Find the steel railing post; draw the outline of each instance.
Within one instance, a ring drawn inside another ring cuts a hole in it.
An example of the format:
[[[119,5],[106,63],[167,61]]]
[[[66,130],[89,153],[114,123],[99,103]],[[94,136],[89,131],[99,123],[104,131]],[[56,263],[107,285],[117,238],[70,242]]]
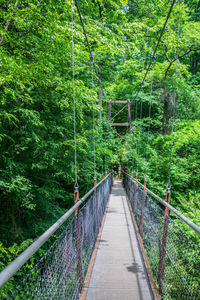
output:
[[[77,260],[77,273],[78,285],[79,293],[81,293],[82,287],[82,269],[81,252],[81,239],[80,224],[80,220],[79,209],[78,207],[75,211],[75,218],[76,236],[76,242]],[[74,199],[75,205],[79,200],[79,191],[78,187],[75,187],[74,192]]]
[[[132,187],[133,186],[131,181],[129,185],[130,186],[129,191],[129,198],[131,204],[131,202],[134,190]],[[130,177],[133,181],[133,172],[131,172]]]
[[[103,200],[102,198],[103,204],[103,211],[105,211],[105,207],[104,198],[104,175],[102,172],[102,196]]]
[[[144,182],[143,197],[142,203],[141,216],[140,232],[140,233],[142,237],[143,231],[144,215],[145,204],[146,196],[146,191],[147,181],[145,176]]]
[[[36,240],[27,248],[14,260],[3,270],[0,273],[0,287],[2,287],[11,277],[15,275],[18,270],[31,258],[33,254],[37,252],[44,244],[69,218],[77,209],[79,207],[87,200],[89,196],[93,194],[94,190],[99,187],[102,183],[102,179],[99,183],[88,192],[80,199],[76,189],[76,197],[77,203],[75,204],[62,216],[51,226]],[[112,179],[112,173],[108,173],[110,174],[105,175],[104,182],[109,178],[111,177]]]
[[[97,189],[95,188],[94,191],[95,195],[96,209],[96,231],[98,234],[98,200],[97,193]],[[97,183],[97,180],[95,175],[94,180],[94,187],[96,187]]]
[[[136,186],[136,188],[134,196],[133,207],[133,211],[135,211],[136,201],[137,200],[136,197],[137,192],[138,178],[138,174],[136,174],[135,182]]]
[[[159,268],[159,281],[158,279],[159,285],[159,293],[162,294],[162,284],[164,277],[165,260],[166,254],[167,233],[168,229],[169,208],[165,207],[164,221],[163,228],[162,244],[161,248],[161,252]],[[171,188],[167,187],[166,194],[166,200],[165,200],[169,205],[170,203],[170,189]]]

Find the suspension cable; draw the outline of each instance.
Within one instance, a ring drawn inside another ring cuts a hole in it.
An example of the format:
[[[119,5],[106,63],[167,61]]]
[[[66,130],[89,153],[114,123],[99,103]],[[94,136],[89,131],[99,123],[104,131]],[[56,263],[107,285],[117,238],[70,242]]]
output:
[[[77,148],[76,131],[76,107],[75,90],[75,70],[74,53],[74,4],[73,0],[71,0],[71,14],[72,32],[72,75],[73,89],[72,93],[73,103],[74,121],[74,159],[75,177],[75,181],[74,188],[78,188],[77,170]]]
[[[138,90],[136,94],[136,98],[138,98],[139,93],[142,88],[143,88],[145,80],[150,69],[156,54],[157,50],[159,46],[163,35],[169,19],[174,5],[176,1],[177,0],[173,0],[172,2],[169,10],[164,24],[158,40],[148,67],[146,71],[142,81],[141,82],[141,86],[139,90]],[[101,79],[98,73],[96,66],[94,62],[94,58],[92,61],[92,53],[91,49],[87,35],[84,24],[81,14],[80,9],[78,4],[78,0],[75,0],[75,2],[77,9],[79,17],[83,30],[87,44],[90,54],[90,60],[93,65],[95,71],[99,82],[99,84],[102,89],[103,94],[106,99],[107,99],[105,94],[103,90]],[[115,115],[117,116],[127,105],[127,104]],[[132,104],[135,99],[134,99],[129,103]],[[141,126],[140,127],[141,129]]]
[[[77,9],[79,17],[81,23],[81,27],[82,26],[86,41],[90,54],[90,60],[91,64],[93,64],[94,69],[98,79],[100,87],[102,88],[102,91],[105,98],[107,99],[104,91],[103,88],[101,79],[98,73],[96,65],[94,59],[91,48],[89,42],[85,28],[82,16],[80,10],[79,5],[77,0],[75,0],[75,2]]]
[[[144,85],[144,82],[150,69],[154,59],[155,59],[155,56],[160,43],[165,30],[167,24],[169,19],[174,5],[176,1],[177,0],[173,0],[172,2],[167,16],[163,27],[157,43],[153,53],[148,67],[143,78],[142,82]],[[141,87],[142,89],[142,86]]]
[[[135,106],[135,127],[134,125],[135,137],[136,135],[137,128],[137,124],[136,122],[137,122],[138,106],[138,97],[139,93],[137,93],[136,95],[135,104],[136,102]],[[137,146],[138,142],[136,138],[134,138],[134,144],[136,152],[136,157],[135,161],[137,165],[138,156],[137,158]],[[137,175],[137,169],[136,171],[136,177]]]
[[[94,110],[95,110],[94,103],[94,95],[93,91],[94,87],[94,71],[93,73],[94,67],[94,56],[92,53],[91,60],[91,77],[92,93],[92,104],[93,110],[92,114],[93,130],[93,151],[94,167],[94,176],[96,179],[96,150],[95,133],[95,127]]]
[[[104,110],[102,110],[102,112],[100,122],[100,136],[102,151],[101,150],[102,156],[102,175],[104,175],[104,163],[103,159],[104,153],[104,147],[103,132],[103,126],[104,120],[103,122],[104,118]],[[102,97],[101,102],[102,100],[102,106],[101,106],[103,109],[103,93],[102,93]],[[101,91],[102,92],[102,88]]]
[[[156,56],[156,53],[160,44],[161,40],[163,35],[169,19],[174,5],[176,1],[177,0],[173,0],[172,2],[169,10],[164,24],[158,40],[155,48],[151,58],[150,62],[143,78],[141,81],[141,84],[139,89],[136,94],[135,98],[137,98],[139,94],[141,89],[143,89],[144,84],[149,71]],[[136,100],[134,99],[129,103],[131,104]],[[120,112],[128,105],[126,104],[121,110]]]
[[[176,101],[176,96],[177,78],[177,73],[178,55],[179,46],[180,28],[180,23],[181,15],[180,17],[181,11],[180,13],[181,0],[179,0],[179,10],[178,27],[177,41],[176,52],[176,62],[175,73],[174,86],[173,103],[173,107],[174,105],[172,112],[172,122],[171,137],[170,154],[169,168],[168,175],[168,188],[170,188],[171,184],[170,179],[171,181],[171,174],[172,156],[173,147],[174,137],[174,127],[175,119]]]
[[[143,105],[143,97],[142,97],[140,105],[140,120],[139,129],[139,133],[137,145],[137,173],[138,175],[139,162],[140,146],[141,133],[142,127],[142,121]],[[142,90],[144,87],[144,83],[143,81]]]
[[[151,121],[151,117],[152,101],[152,82],[151,80],[150,96],[149,111],[149,121],[148,128],[147,139],[146,154],[145,169],[145,180],[147,175],[148,162],[149,146],[149,137],[150,133]]]
[[[107,147],[107,124],[106,127],[104,125],[104,174],[106,174],[107,164],[107,156],[105,155],[107,155],[106,151]]]
[[[134,167],[134,147],[133,147],[135,140],[134,136],[134,132],[135,126],[134,127],[135,123],[132,128],[131,137],[131,149],[133,146],[132,153],[132,158],[131,156],[132,160],[132,171],[131,171],[133,175]],[[134,110],[133,112],[133,117],[134,115]],[[134,117],[133,122],[135,119]]]
[[[137,112],[137,105],[138,103],[136,98],[135,103],[135,114],[133,114],[134,120],[134,124],[133,129],[134,137],[133,148],[136,147],[135,145],[137,141],[135,137],[136,135],[136,131],[137,125],[136,127]],[[134,164],[136,160],[134,156],[133,161],[133,166],[134,168]]]
[[[142,81],[141,82],[141,86],[139,90],[138,90],[136,94],[136,99],[131,100],[130,104],[132,104],[134,100],[136,100],[136,104],[137,104],[137,100],[140,90],[143,89],[146,78],[151,67],[153,61],[155,57],[156,53],[161,41],[163,35],[167,24],[169,19],[174,5],[176,1],[177,0],[173,0],[172,2],[169,10],[164,24],[158,40],[148,67],[146,71]],[[83,21],[78,3],[78,2],[79,1],[75,0],[75,2],[77,9],[79,17],[81,23],[87,44],[90,54],[90,60],[93,67],[97,76],[99,83],[99,84],[102,89],[104,97],[107,99],[103,90],[103,89],[100,76],[99,76],[94,60],[89,42]],[[138,151],[137,152],[139,151],[139,147],[138,149],[140,138],[141,125],[141,121],[140,124],[139,139],[137,147]],[[142,108],[142,100],[141,102],[140,112],[140,116],[141,118]],[[137,173],[138,171],[138,158],[137,160]],[[127,104],[120,110],[122,111],[127,105]],[[94,142],[94,146],[95,148],[95,144]]]
[[[132,129],[131,138],[132,154],[132,158],[131,156],[132,162],[132,174],[134,170],[134,159],[135,161],[134,151],[135,145],[137,142],[135,138],[136,133],[136,129],[137,127],[135,123],[137,116],[137,99],[135,99],[135,109],[133,109],[133,119],[134,123]],[[127,130],[128,132],[128,129]]]
[[[151,79],[150,91],[150,95],[149,112],[149,120],[147,136],[146,154],[145,167],[145,180],[147,175],[148,164],[149,148],[149,140],[151,124],[151,120],[152,106],[152,98],[153,88],[153,84],[152,80],[154,79]],[[157,57],[153,57],[152,65],[154,66],[156,58]]]
[[[151,57],[151,59],[147,69],[143,78],[141,81],[141,85],[139,90],[137,91],[135,99],[132,100],[131,103],[132,104],[134,100],[136,100],[136,105],[137,103],[139,94],[141,90],[142,89],[144,88],[144,84],[149,71],[151,67],[155,61],[156,53],[160,43],[165,30],[167,24],[169,19],[174,5],[176,0],[173,0],[172,2],[168,13],[163,27],[157,43],[153,53]],[[137,162],[137,173],[135,174],[138,174],[139,160],[140,143],[141,131],[141,125],[142,121],[141,120],[142,116],[143,102],[141,99],[140,112],[140,116],[139,135],[138,140],[136,143]],[[146,177],[146,173],[145,171],[145,175]],[[124,107],[125,109],[125,106]]]

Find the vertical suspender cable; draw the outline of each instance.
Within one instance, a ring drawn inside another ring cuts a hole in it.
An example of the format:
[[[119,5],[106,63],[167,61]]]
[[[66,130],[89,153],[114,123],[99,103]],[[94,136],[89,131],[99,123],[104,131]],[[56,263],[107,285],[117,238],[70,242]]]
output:
[[[134,144],[136,152],[136,157],[135,161],[137,164],[137,144],[138,142],[136,136],[137,127],[137,123],[136,122],[137,122],[137,118],[138,104],[138,98],[139,92],[137,92],[135,101],[136,105],[135,111],[135,128],[134,126],[135,132],[135,139],[134,137],[135,142]],[[136,178],[137,176],[137,169],[136,171]]]
[[[94,63],[94,57],[92,53],[91,62],[91,75],[92,79],[91,77],[92,89],[92,103],[93,111],[92,115],[93,129],[93,151],[94,167],[94,176],[96,179],[96,151],[95,134],[95,127],[94,110],[95,110],[94,103],[94,95],[93,91],[94,87],[94,75],[93,71]]]
[[[147,140],[146,154],[145,169],[145,179],[147,175],[148,156],[149,152],[149,137],[150,133],[151,121],[151,115],[152,101],[151,96],[152,98],[152,81],[151,84],[150,97],[149,112],[149,123],[148,127]]]
[[[131,142],[132,156],[132,164],[131,168],[132,166],[131,174],[133,174],[134,170],[134,147],[133,149],[134,141],[134,132],[135,126],[133,126],[131,136]],[[134,115],[134,110],[133,112],[133,117]],[[134,119],[133,120],[134,122]]]
[[[176,61],[175,74],[174,87],[173,104],[174,106],[172,114],[172,123],[171,138],[170,155],[169,167],[168,178],[168,187],[169,189],[171,184],[170,180],[171,178],[171,174],[172,156],[173,145],[174,131],[175,113],[176,103],[176,95],[177,77],[177,72],[178,54],[179,43],[180,31],[180,8],[181,0],[179,0],[179,10],[178,27],[177,45],[176,50]]]
[[[173,0],[170,7],[168,14],[163,27],[157,43],[155,48],[149,65],[146,71],[142,81],[141,82],[141,89],[143,89],[145,80],[146,80],[147,75],[155,58],[155,56],[163,35],[167,24],[169,19],[174,5],[176,1],[177,0]],[[141,123],[142,105],[142,101],[141,99],[140,114],[140,119],[139,134],[139,138],[137,148],[137,174],[138,172],[139,154],[139,150],[140,150],[139,146],[140,142],[141,128]],[[136,97],[137,97],[139,92],[138,92]],[[133,102],[132,100],[131,104]]]
[[[160,35],[153,53],[152,58],[148,67],[146,70],[145,74],[142,81],[141,82],[141,86],[139,90],[137,91],[135,99],[134,99],[129,103],[132,104],[135,100],[136,102],[136,115],[137,113],[137,101],[140,90],[143,89],[145,80],[149,71],[150,71],[151,65],[153,64],[157,50],[161,41],[163,35],[169,19],[173,9],[174,3],[175,5],[176,0],[173,0],[171,3],[171,5],[168,13],[163,27]],[[136,146],[137,164],[137,171],[136,176],[137,178],[138,170],[139,157],[138,152],[139,148],[138,147],[139,143],[139,139],[138,142],[135,138],[136,142]],[[126,106],[126,105],[119,111],[120,113]],[[140,136],[139,134],[139,138],[140,140]],[[141,125],[141,121],[140,124]],[[141,128],[141,126],[139,127]],[[136,118],[135,119],[136,121]],[[136,127],[137,129],[137,126]]]
[[[93,66],[95,71],[98,78],[99,84],[101,86],[104,97],[107,99],[105,93],[103,89],[102,82],[97,70],[96,65],[94,62],[94,58],[92,54],[91,48],[89,42],[85,28],[81,14],[80,8],[79,7],[78,0],[75,0],[75,2],[77,9],[78,13],[82,28],[83,28],[83,32],[85,36],[86,41],[90,54],[90,56],[91,64],[93,60]]]
[[[104,148],[103,133],[103,125],[104,111],[102,110],[102,116],[100,122],[100,128],[101,138],[101,142],[102,152],[101,150],[102,156],[102,177],[104,173],[103,169],[104,165],[103,157],[104,155]],[[103,90],[101,87],[102,93],[102,108],[103,110]]]
[[[77,170],[77,149],[76,132],[76,108],[75,91],[75,71],[74,54],[74,4],[73,0],[71,0],[71,13],[72,31],[72,73],[73,79],[72,77],[73,87],[73,94],[72,92],[73,98],[73,102],[74,120],[74,158],[75,176],[75,182],[74,187],[77,188],[78,188]]]
[[[149,123],[148,127],[147,140],[146,155],[145,170],[145,180],[147,175],[148,164],[149,148],[149,140],[150,132],[151,124],[151,120],[152,104],[152,90],[153,84],[151,79],[150,97],[149,110]],[[155,61],[155,56],[153,57],[153,61],[152,65],[154,65]]]
[[[174,5],[176,1],[177,0],[173,0],[171,3],[171,5],[167,16],[163,27],[157,43],[153,53],[152,58],[148,67],[146,70],[144,77],[141,83],[141,88],[143,88],[144,83],[148,73],[150,69],[153,62],[153,60],[155,56],[160,43],[165,30],[167,24],[169,19]]]
[[[133,112],[133,119],[134,123],[133,125],[131,137],[132,147],[133,147],[132,150],[133,151],[132,158],[132,174],[134,171],[134,166],[135,162],[134,149],[137,142],[135,136],[136,136],[136,132],[137,126],[136,126],[137,110],[137,96],[136,94],[135,103],[135,110]]]
[[[139,131],[138,136],[137,151],[137,173],[138,175],[139,162],[140,146],[140,141],[141,135],[142,125],[141,127],[142,123],[142,119],[143,103],[143,98],[141,98],[140,111],[140,120]],[[144,87],[144,82],[142,79],[142,90]]]
[[[135,100],[135,113],[133,114],[134,116],[134,126],[133,130],[134,138],[133,146],[135,149],[136,145],[135,147],[137,141],[136,140],[136,127],[137,129],[136,125],[137,113],[137,103],[138,105],[137,101],[137,97]],[[135,155],[133,158],[133,164],[134,164],[136,160]]]
[[[104,127],[104,148],[106,151],[107,147],[107,124],[105,129]],[[107,168],[107,155],[105,150],[104,163],[104,174],[106,174]]]

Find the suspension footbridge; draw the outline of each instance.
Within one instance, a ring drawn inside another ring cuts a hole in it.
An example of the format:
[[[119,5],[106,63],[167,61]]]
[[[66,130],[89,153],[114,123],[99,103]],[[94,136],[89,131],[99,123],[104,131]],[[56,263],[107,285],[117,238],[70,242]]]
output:
[[[96,258],[93,268],[90,280],[89,285],[84,287],[87,291],[86,300],[98,299],[100,300],[109,299],[153,299],[152,293],[149,284],[148,279],[141,255],[136,235],[128,205],[127,199],[121,181],[115,179],[106,213],[105,223],[103,227]]]
[[[76,198],[76,204],[5,269],[0,274],[0,286],[3,286],[54,233],[64,222],[69,221],[63,231],[56,239],[51,246],[19,284],[9,295],[9,299],[145,299],[199,299],[200,295],[199,267],[200,255],[199,249],[179,227],[169,214],[176,216],[180,222],[184,222],[188,227],[200,235],[200,228],[171,206],[167,201],[162,199],[129,175],[123,172],[123,190],[121,181],[115,179],[113,188],[113,173],[109,174],[97,184],[82,199]]]
[[[132,171],[136,174],[135,178],[127,170],[123,171],[122,179],[114,179],[113,171],[106,173],[101,181],[97,183],[96,174],[97,159],[96,154],[94,110],[92,116],[94,183],[94,187],[83,197],[79,197],[77,157],[76,99],[75,86],[74,41],[74,4],[72,0],[72,83],[73,89],[72,93],[74,121],[74,205],[58,220],[0,273],[0,288],[9,282],[14,277],[17,284],[5,299],[36,299],[103,300],[131,299],[144,300],[156,299],[185,300],[200,299],[200,249],[181,228],[186,228],[195,234],[200,235],[200,228],[176,209],[170,205],[170,181],[175,111],[172,118],[171,143],[169,158],[169,167],[168,182],[165,200],[150,190],[147,185],[147,175],[149,134],[151,125],[151,100],[149,107],[149,113],[148,136],[146,144],[146,161],[144,185],[138,181],[138,170],[142,120],[142,98],[140,102],[140,120],[139,125],[132,128],[131,117],[131,106],[135,101],[135,116],[137,117],[138,94],[143,88],[148,74],[156,59],[156,54],[176,0],[171,1],[171,5],[148,66],[145,71],[138,91],[133,100],[111,100],[108,116],[110,122],[127,107],[128,111],[128,123],[112,123],[111,126],[127,126],[130,130],[131,138],[136,150],[137,158],[133,157]],[[104,96],[101,80],[89,42],[77,0],[75,0],[76,7],[90,54],[92,91],[95,71]],[[42,248],[43,253],[29,272],[21,272],[22,268],[45,243],[51,239],[54,239],[47,251]],[[175,76],[174,83],[174,103],[176,99],[176,85],[179,36],[180,23],[178,29]],[[111,107],[113,103],[126,104],[111,119]],[[180,22],[180,2],[179,4],[179,24]],[[138,139],[133,141],[138,131]],[[55,233],[64,228],[59,235]],[[137,166],[133,164],[137,161]]]

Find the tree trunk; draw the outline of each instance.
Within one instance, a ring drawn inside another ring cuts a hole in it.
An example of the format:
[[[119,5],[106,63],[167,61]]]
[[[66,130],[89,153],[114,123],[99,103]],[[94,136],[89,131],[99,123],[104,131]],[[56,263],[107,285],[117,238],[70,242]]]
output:
[[[98,97],[99,101],[98,103],[101,107],[101,109],[103,105],[102,102],[103,93],[101,84],[102,80],[102,75],[103,74],[99,73],[99,88]],[[101,121],[102,117],[102,112],[103,111],[99,110],[99,118]],[[99,69],[101,69],[101,65],[99,62],[98,67],[99,65]]]
[[[98,103],[102,108],[102,89],[103,88],[99,87],[99,94],[98,92],[99,103]],[[99,114],[99,118],[101,121],[102,117],[102,112],[100,109]]]
[[[194,55],[192,57],[192,73],[195,75],[197,73],[198,61],[198,53],[194,53]]]
[[[14,5],[14,8],[11,14],[11,15],[7,20],[5,26],[3,30],[3,35],[0,35],[0,45],[2,44],[3,40],[8,29],[13,16],[17,8],[17,7],[19,0],[17,0]]]
[[[164,87],[164,93],[163,91],[164,99],[163,115],[162,122],[162,131],[163,135],[166,135],[168,133],[169,119],[169,94],[167,92],[166,87]]]

